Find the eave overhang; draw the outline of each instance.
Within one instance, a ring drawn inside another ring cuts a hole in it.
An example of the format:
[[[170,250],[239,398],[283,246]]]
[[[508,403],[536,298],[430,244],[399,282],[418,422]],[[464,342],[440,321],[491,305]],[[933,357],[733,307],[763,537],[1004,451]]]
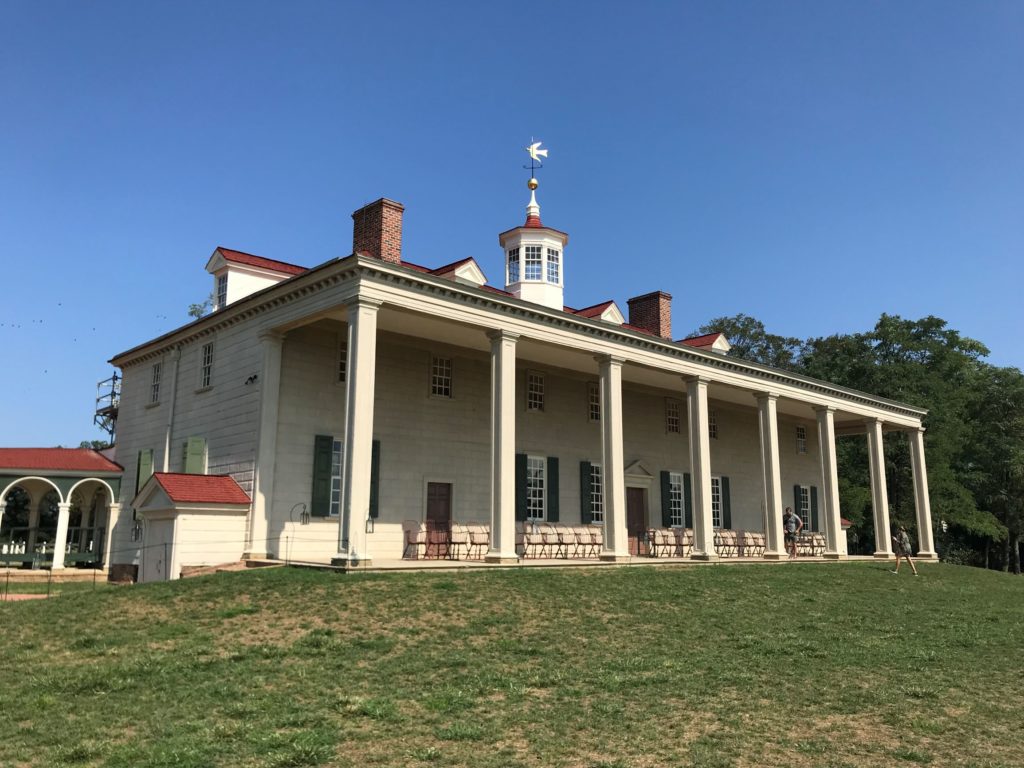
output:
[[[300,274],[268,287],[195,321],[115,356],[108,362],[122,368],[162,354],[166,349],[205,336],[330,285],[357,280],[380,281],[419,291],[427,291],[447,299],[469,304],[502,315],[511,315],[542,326],[555,326],[583,332],[594,337],[623,344],[708,368],[752,377],[763,383],[763,389],[770,390],[773,383],[788,385],[810,392],[894,411],[903,416],[920,419],[929,412],[925,409],[757,363],[729,357],[717,352],[691,347],[669,340],[518,299],[512,296],[460,283],[411,268],[359,254],[331,260]]]

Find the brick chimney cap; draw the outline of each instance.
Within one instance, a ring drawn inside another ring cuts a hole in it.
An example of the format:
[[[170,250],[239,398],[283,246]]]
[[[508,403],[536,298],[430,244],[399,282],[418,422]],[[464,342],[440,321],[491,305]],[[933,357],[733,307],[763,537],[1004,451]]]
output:
[[[396,201],[383,197],[365,205],[353,212],[352,216],[354,217],[361,212],[369,208],[380,206],[390,207],[404,212],[404,205]]]
[[[627,299],[627,303],[634,303],[632,302],[648,299],[654,297],[663,297],[668,299],[672,299],[672,295],[660,290],[658,290],[639,296]]]

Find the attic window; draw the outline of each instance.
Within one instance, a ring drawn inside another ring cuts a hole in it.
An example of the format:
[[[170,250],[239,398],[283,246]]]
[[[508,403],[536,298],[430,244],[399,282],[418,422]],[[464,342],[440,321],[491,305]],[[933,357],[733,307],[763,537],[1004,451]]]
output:
[[[547,281],[557,285],[560,281],[560,253],[558,250],[547,248]]]
[[[216,309],[221,309],[225,307],[227,303],[227,283],[228,279],[227,274],[222,274],[217,277],[216,304]]]
[[[508,269],[507,267],[508,276],[507,283],[511,284],[519,281],[520,265],[519,261],[520,253],[519,247],[508,250]]]
[[[526,280],[541,280],[543,276],[542,269],[542,250],[541,246],[529,245],[525,247],[525,265],[524,276]]]

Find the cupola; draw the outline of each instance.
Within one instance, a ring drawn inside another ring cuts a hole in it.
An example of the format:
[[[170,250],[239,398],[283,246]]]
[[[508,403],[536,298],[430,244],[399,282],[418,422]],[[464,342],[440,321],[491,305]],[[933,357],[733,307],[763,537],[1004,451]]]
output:
[[[564,249],[569,239],[566,233],[542,225],[539,205],[536,199],[537,179],[531,176],[528,185],[531,194],[526,210],[526,220],[524,225],[499,234],[499,242],[504,251],[505,261],[506,289],[517,298],[559,310],[564,308],[563,295],[565,273]]]

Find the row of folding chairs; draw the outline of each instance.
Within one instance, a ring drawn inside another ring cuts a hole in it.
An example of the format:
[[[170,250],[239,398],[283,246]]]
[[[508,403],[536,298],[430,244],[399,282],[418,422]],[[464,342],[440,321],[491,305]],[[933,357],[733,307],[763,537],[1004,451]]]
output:
[[[535,523],[528,521],[517,525],[517,549],[523,558],[597,558],[603,549],[603,525],[570,525],[550,523]]]
[[[824,534],[817,532],[802,532],[797,539],[797,554],[801,556],[818,556],[823,555],[826,549],[826,540]]]
[[[650,557],[686,557],[692,552],[693,538],[693,530],[686,528],[656,528],[647,530],[649,551]]]
[[[478,523],[453,523],[437,526],[414,520],[403,521],[404,540],[403,559],[483,559],[489,549],[490,531],[488,524]]]

